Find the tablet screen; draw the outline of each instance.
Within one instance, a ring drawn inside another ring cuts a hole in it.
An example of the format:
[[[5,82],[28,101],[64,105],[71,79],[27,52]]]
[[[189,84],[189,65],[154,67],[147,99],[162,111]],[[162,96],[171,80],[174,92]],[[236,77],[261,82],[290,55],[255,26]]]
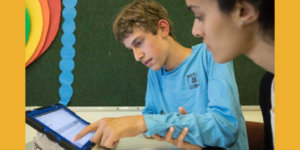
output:
[[[35,116],[35,118],[65,138],[71,142],[75,145],[81,148],[81,147],[85,145],[93,135],[95,133],[90,133],[75,142],[72,142],[72,140],[87,124],[64,109],[61,108],[54,111],[48,113],[42,114]]]

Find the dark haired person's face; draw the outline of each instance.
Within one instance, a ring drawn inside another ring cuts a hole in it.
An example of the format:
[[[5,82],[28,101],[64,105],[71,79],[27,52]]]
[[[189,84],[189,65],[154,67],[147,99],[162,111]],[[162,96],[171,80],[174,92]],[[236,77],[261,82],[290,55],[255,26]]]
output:
[[[235,57],[244,52],[245,48],[244,45],[247,41],[246,34],[242,32],[239,23],[235,17],[237,13],[234,11],[228,14],[223,13],[219,8],[216,0],[186,0],[186,4],[189,9],[193,12],[195,17],[193,26],[192,30],[192,34],[196,37],[203,37],[203,42],[207,45],[207,49],[212,52],[215,61],[219,63],[223,63],[231,60]]]
[[[150,68],[155,71],[160,69],[166,64],[168,53],[166,46],[167,45],[164,41],[161,36],[160,31],[158,31],[156,35],[154,35],[150,32],[145,32],[145,31],[138,28],[133,29],[133,33],[123,40],[123,45],[124,43],[125,47],[132,51],[136,60],[136,61],[140,61],[142,63],[147,67]]]

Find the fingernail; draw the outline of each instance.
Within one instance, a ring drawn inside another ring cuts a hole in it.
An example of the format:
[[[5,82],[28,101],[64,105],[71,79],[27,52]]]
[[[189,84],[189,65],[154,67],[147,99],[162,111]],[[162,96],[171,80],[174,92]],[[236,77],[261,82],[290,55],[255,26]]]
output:
[[[170,127],[169,131],[173,131],[174,130],[173,127]]]
[[[183,129],[186,131],[189,129],[186,127]]]

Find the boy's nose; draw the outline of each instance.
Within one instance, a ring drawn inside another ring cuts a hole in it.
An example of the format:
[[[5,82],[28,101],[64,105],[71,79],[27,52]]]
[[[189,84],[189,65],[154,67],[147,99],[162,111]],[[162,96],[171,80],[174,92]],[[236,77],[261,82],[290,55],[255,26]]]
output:
[[[141,61],[144,56],[144,54],[141,50],[137,49],[133,49],[134,56],[136,61]]]

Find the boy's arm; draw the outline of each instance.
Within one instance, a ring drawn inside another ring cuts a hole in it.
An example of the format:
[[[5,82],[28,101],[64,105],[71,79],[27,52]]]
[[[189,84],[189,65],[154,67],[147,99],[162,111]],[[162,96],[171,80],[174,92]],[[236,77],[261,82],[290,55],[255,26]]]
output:
[[[149,131],[145,133],[147,136],[151,136],[155,134],[158,134],[164,138],[166,134],[170,127],[174,127],[174,132],[171,138],[177,139],[180,134],[185,127],[186,127],[190,130],[184,139],[185,142],[188,142],[194,145],[198,145],[202,147],[212,146],[217,147],[223,147],[225,148],[230,146],[236,141],[237,137],[238,126],[238,122],[236,121],[231,122],[225,119],[218,115],[213,113],[209,114],[209,113],[204,115],[198,114],[190,114],[181,116],[177,113],[171,113],[164,115],[145,115],[145,119],[146,125]]]
[[[130,116],[115,118],[104,118],[97,121],[87,126],[77,134],[73,140],[74,141],[75,141],[81,138],[85,135],[89,133],[94,131],[96,132],[92,138],[91,137],[91,142],[92,142],[98,145],[108,148],[112,148],[116,146],[120,139],[120,138],[127,137],[133,137],[138,135],[146,131],[148,129],[147,128],[144,121],[144,117],[143,115],[140,115],[136,116]]]
[[[188,132],[188,128],[184,128],[180,134],[177,139],[173,139],[172,136],[174,131],[174,127],[170,127],[169,131],[167,132],[165,137],[162,137],[156,134],[151,137],[159,141],[165,141],[174,145],[179,148],[191,150],[203,150],[201,149],[203,148],[198,145],[194,145],[190,143],[184,141],[184,139]],[[179,107],[179,109],[178,110],[181,115],[186,114],[187,114],[187,112],[183,107]]]
[[[203,114],[196,114],[192,113],[185,115],[181,115],[178,113],[171,113],[163,115],[144,115],[146,125],[148,130],[145,134],[148,136],[151,136],[155,134],[158,134],[164,137],[169,129],[172,125],[175,129],[172,137],[176,139],[184,128],[184,127],[188,127],[189,131],[187,135],[184,140],[192,144],[199,145],[202,147],[210,146],[223,147],[225,148],[230,146],[236,141],[239,127],[238,115],[240,110],[237,87],[235,81],[233,72],[232,63],[218,64],[214,63],[211,67],[208,86],[208,95],[209,101],[207,111],[207,113]]]

